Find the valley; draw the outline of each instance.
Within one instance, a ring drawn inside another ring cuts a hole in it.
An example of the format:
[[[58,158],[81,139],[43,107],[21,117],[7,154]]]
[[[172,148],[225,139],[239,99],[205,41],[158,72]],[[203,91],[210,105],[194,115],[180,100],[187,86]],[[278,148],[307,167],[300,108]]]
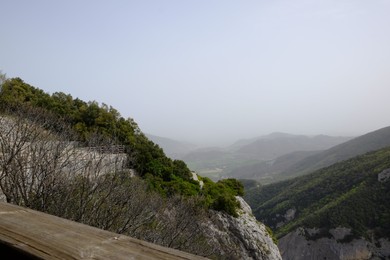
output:
[[[293,141],[308,139],[291,135],[271,134],[272,144],[268,145],[269,139],[265,142],[266,136],[256,141],[244,141],[227,148],[210,148],[188,153],[183,158],[188,161],[188,165],[201,170],[202,173],[217,178],[235,177],[241,180],[245,188],[245,199],[253,209],[253,213],[259,221],[263,222],[273,230],[279,241],[278,246],[284,259],[387,259],[390,255],[390,196],[390,127],[385,127],[354,138],[326,138],[334,142],[323,146],[295,144],[298,150],[292,151],[288,149]],[[269,149],[273,146],[285,148],[285,153],[275,148]],[[268,149],[269,155],[264,154]]]
[[[273,133],[268,135],[262,136],[256,138],[239,140],[226,147],[218,147],[196,148],[193,144],[193,148],[184,150],[183,147],[189,147],[184,143],[166,138],[159,138],[155,137],[154,141],[165,150],[172,151],[169,153],[186,162],[190,169],[214,180],[225,178],[254,179],[258,180],[264,183],[268,183],[283,179],[283,176],[276,176],[289,168],[289,167],[310,156],[352,139],[352,137],[335,137],[323,135],[312,136],[285,134],[287,133]],[[172,142],[176,144],[176,149],[172,146]]]

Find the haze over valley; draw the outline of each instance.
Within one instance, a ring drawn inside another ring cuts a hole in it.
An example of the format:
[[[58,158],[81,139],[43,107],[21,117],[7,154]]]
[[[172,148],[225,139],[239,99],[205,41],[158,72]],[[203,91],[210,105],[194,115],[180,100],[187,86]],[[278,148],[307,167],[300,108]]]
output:
[[[150,139],[161,146],[168,156],[185,161],[191,169],[202,175],[209,177],[215,180],[228,177],[257,179],[257,177],[248,173],[248,167],[252,167],[255,171],[259,168],[266,167],[282,159],[284,163],[289,158],[291,163],[349,140],[353,137],[334,137],[322,135],[312,136],[285,134],[287,133],[273,133],[271,134],[250,139],[244,139],[234,142],[230,145],[225,147],[197,147],[197,146],[171,139],[148,135]]]
[[[389,125],[390,121],[385,111],[390,111],[390,80],[388,74],[390,67],[390,36],[388,32],[390,5],[388,0],[366,1],[362,0],[298,1],[213,1],[120,1],[109,4],[103,1],[69,1],[58,3],[44,1],[24,2],[6,0],[2,4],[1,23],[4,27],[0,51],[0,69],[10,77],[18,77],[51,93],[63,91],[85,100],[94,100],[114,106],[126,117],[132,117],[145,133],[193,143],[199,146],[225,146],[236,140],[256,137],[278,132],[300,135],[358,136]]]

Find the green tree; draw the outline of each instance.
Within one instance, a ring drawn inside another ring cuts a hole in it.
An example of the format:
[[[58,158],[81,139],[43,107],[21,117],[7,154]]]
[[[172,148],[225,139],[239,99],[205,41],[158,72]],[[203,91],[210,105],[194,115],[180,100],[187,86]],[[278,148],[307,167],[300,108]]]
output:
[[[5,73],[3,73],[0,69],[0,90],[1,88],[1,87],[6,80],[7,78]]]

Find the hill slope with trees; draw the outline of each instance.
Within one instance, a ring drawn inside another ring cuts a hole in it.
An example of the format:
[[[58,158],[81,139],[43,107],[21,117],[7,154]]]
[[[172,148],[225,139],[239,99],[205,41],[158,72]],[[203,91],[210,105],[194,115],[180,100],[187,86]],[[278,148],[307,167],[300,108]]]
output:
[[[386,148],[356,157],[333,165],[303,176],[277,183],[264,186],[252,186],[247,192],[245,197],[253,209],[257,219],[274,229],[276,236],[280,238],[299,228],[317,228],[321,230],[321,234],[317,234],[316,238],[329,235],[329,230],[333,228],[344,227],[352,230],[351,237],[381,238],[383,237],[390,238],[390,148]]]
[[[29,111],[40,110],[43,116],[48,118],[46,122],[56,118],[53,124],[68,125],[74,133],[71,141],[76,141],[84,145],[97,135],[101,139],[109,140],[110,144],[123,145],[128,156],[128,168],[134,169],[140,177],[146,180],[153,189],[167,196],[178,194],[187,196],[202,195],[206,198],[205,203],[212,207],[217,204],[219,209],[234,214],[234,196],[239,194],[233,192],[221,182],[217,184],[221,192],[219,195],[203,194],[205,190],[214,190],[210,188],[200,191],[198,183],[192,179],[192,174],[184,162],[180,160],[173,160],[167,157],[162,149],[147,138],[142,132],[136,123],[130,118],[124,119],[117,110],[105,104],[100,105],[96,102],[86,102],[61,92],[57,92],[50,95],[26,83],[18,77],[4,81],[1,87],[0,97],[1,111],[6,114],[20,113],[16,116],[24,116],[22,110],[26,111],[25,116],[29,117]],[[226,208],[222,209],[221,200],[226,200]],[[213,182],[205,181],[206,185],[214,186]],[[55,126],[45,125],[55,131]],[[218,198],[223,195],[226,198]]]
[[[0,89],[0,194],[7,202],[37,210],[107,230],[177,249],[212,258],[249,256],[261,253],[271,258],[280,254],[265,229],[261,234],[262,241],[267,241],[263,251],[259,251],[255,254],[247,248],[260,242],[255,240],[248,244],[234,232],[239,228],[245,235],[251,227],[244,226],[238,227],[242,217],[240,201],[235,196],[243,196],[243,185],[235,179],[226,179],[216,183],[206,178],[200,178],[204,185],[193,179],[193,175],[183,161],[170,159],[164,154],[163,150],[147,138],[132,119],[125,119],[111,106],[94,102],[86,102],[63,93],[48,94],[41,90],[27,84],[18,78],[1,80]],[[208,229],[214,226],[215,234],[211,237]],[[225,220],[229,220],[230,226],[223,225]],[[261,224],[256,224],[256,228],[263,230]]]

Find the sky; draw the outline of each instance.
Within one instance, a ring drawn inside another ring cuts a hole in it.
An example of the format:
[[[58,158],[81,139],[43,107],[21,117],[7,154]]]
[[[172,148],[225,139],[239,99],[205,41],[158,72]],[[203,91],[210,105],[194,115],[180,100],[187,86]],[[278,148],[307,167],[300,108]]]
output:
[[[1,0],[0,30],[0,70],[10,78],[19,77],[28,83],[49,93],[64,92],[87,101],[93,100],[113,106],[125,117],[132,117],[145,133],[206,145],[230,144],[239,139],[255,137],[278,131],[295,134],[359,135],[390,125],[390,0],[164,0],[114,1],[90,0],[77,1],[29,0]]]

